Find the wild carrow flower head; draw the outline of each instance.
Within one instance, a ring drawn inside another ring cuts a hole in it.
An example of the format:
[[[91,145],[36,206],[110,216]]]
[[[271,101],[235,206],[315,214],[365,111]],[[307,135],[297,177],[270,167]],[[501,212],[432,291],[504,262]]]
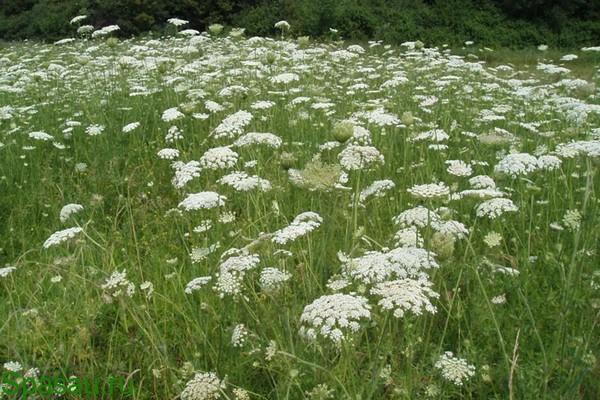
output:
[[[441,219],[440,215],[434,211],[422,206],[418,206],[413,208],[406,210],[402,212],[397,216],[393,218],[393,222],[398,225],[405,227],[414,226],[419,228],[423,228],[431,224],[438,223]]]
[[[360,320],[370,320],[370,306],[366,298],[359,296],[344,294],[323,295],[305,307],[300,319],[301,326],[300,331],[301,336],[311,340],[315,340],[320,336],[329,339],[335,343],[340,344],[342,340],[346,339],[345,331],[356,332],[360,329]]]
[[[215,192],[206,191],[206,192],[193,193],[187,196],[183,201],[179,203],[179,207],[189,211],[204,209],[210,209],[222,206],[225,204],[226,197],[222,196]]]
[[[276,292],[291,278],[291,274],[287,272],[280,270],[276,268],[269,267],[263,269],[260,274],[259,282],[261,287],[263,291],[270,293]]]
[[[295,217],[290,225],[275,232],[272,241],[275,243],[282,245],[294,240],[311,232],[320,226],[322,219],[316,212],[304,212]]]
[[[496,218],[507,212],[514,212],[518,211],[518,207],[509,199],[505,198],[494,198],[484,202],[477,206],[476,213],[477,217],[486,217],[492,219]]]
[[[343,266],[343,270],[346,275],[357,281],[367,284],[372,284],[382,282],[394,278],[399,278],[416,277],[421,276],[424,270],[438,267],[433,254],[425,249],[413,247],[399,247],[391,250],[379,252],[375,251],[370,251],[359,257],[348,259]]]
[[[360,192],[359,199],[362,203],[370,197],[381,197],[385,196],[386,192],[396,187],[393,181],[387,179],[385,180],[379,180],[375,181],[370,185]]]
[[[75,237],[79,234],[83,232],[83,229],[79,227],[73,227],[69,228],[55,232],[44,242],[43,247],[47,249],[48,248],[58,245],[71,239]]]
[[[213,131],[213,135],[215,139],[224,138],[231,138],[240,135],[245,127],[250,123],[253,118],[252,114],[246,111],[241,110],[225,118]]]
[[[267,180],[259,177],[255,175],[251,176],[245,172],[241,171],[242,172],[234,172],[224,176],[216,182],[227,185],[240,192],[247,192],[256,189],[265,192],[271,190],[271,183]]]
[[[171,122],[180,119],[184,117],[184,114],[181,112],[175,107],[165,110],[162,114],[162,115],[161,119],[166,122]]]
[[[73,203],[63,206],[59,214],[60,220],[62,223],[66,222],[69,218],[71,216],[83,210],[84,208],[82,205],[74,203]]]
[[[282,139],[278,136],[271,133],[266,133],[250,132],[241,136],[235,141],[233,145],[237,147],[246,147],[256,145],[262,145],[273,148],[279,148],[282,144]]]
[[[354,170],[366,169],[374,165],[380,164],[384,164],[384,157],[375,147],[369,146],[362,146],[350,145],[343,150],[339,155],[340,164],[346,169],[351,171]]]
[[[176,161],[172,163],[172,167],[175,171],[175,174],[171,181],[174,187],[178,189],[182,189],[185,185],[193,179],[200,176],[201,168],[199,161],[192,160],[191,162],[185,163],[181,161]],[[175,153],[170,153],[173,155]]]
[[[475,372],[475,366],[468,364],[466,360],[455,357],[453,353],[448,351],[441,355],[437,362],[435,364],[435,368],[439,370],[443,378],[458,386],[462,386],[465,381],[474,376]]]
[[[513,153],[505,156],[494,168],[495,172],[505,174],[514,177],[521,175],[526,175],[539,169],[540,165],[536,157],[528,153]]]
[[[410,312],[416,315],[420,315],[425,311],[433,314],[437,310],[431,303],[431,299],[439,298],[439,294],[431,289],[432,283],[425,276],[418,279],[412,279],[408,278],[384,282],[380,282],[371,289],[370,293],[377,296],[381,297],[377,304],[385,310],[393,310],[394,317],[399,318],[403,317],[406,312]]]
[[[433,183],[429,184],[414,185],[407,190],[410,194],[418,198],[427,199],[438,198],[447,196],[451,193],[449,189],[444,183]]]
[[[204,153],[200,159],[200,166],[204,169],[214,170],[221,169],[225,169],[233,167],[236,163],[238,159],[238,154],[234,151],[227,147],[216,147],[208,150]]]
[[[127,274],[125,269],[121,271],[115,271],[106,279],[105,283],[101,285],[101,288],[104,292],[104,298],[106,302],[111,302],[113,298],[117,298],[123,295],[129,297],[133,296],[135,292],[135,285],[127,279]]]
[[[213,278],[210,276],[201,276],[203,277],[198,277],[193,279],[189,282],[187,284],[184,290],[185,294],[192,294],[193,292],[198,290],[207,284]]]
[[[192,379],[186,383],[186,385],[180,396],[181,400],[216,400],[220,398],[222,391],[225,387],[225,385],[214,372],[203,372],[201,373],[196,373]]]

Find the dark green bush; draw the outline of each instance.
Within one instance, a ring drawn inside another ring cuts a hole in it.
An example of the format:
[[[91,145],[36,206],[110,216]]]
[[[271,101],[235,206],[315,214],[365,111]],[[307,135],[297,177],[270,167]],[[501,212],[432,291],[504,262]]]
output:
[[[98,27],[117,23],[121,28],[120,35],[129,36],[163,28],[168,17],[180,17],[190,21],[189,28],[203,30],[211,23],[216,22],[246,28],[248,35],[271,35],[279,33],[272,25],[284,18],[292,24],[292,35],[322,36],[329,34],[329,28],[336,28],[346,40],[380,39],[392,43],[419,39],[429,45],[449,44],[460,45],[468,39],[484,46],[528,47],[544,43],[554,47],[597,46],[600,40],[600,1],[582,0],[559,1],[555,0],[180,0],[171,2],[159,0],[20,0],[0,2],[0,39],[9,40],[27,38],[51,40],[72,36],[76,28],[69,24],[70,18],[83,12],[89,16],[86,22]]]

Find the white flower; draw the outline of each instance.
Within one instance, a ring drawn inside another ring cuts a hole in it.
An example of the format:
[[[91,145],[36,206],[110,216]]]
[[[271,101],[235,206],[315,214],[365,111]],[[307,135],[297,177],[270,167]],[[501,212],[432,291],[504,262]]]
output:
[[[237,147],[244,147],[254,145],[265,145],[269,147],[275,148],[279,148],[282,144],[282,139],[279,137],[271,133],[264,133],[250,132],[241,136],[235,141],[233,145]]]
[[[105,128],[103,125],[95,124],[91,125],[86,128],[86,133],[90,136],[96,136],[102,134]]]
[[[212,113],[216,113],[224,110],[225,108],[221,105],[211,100],[207,100],[204,104],[206,109],[210,112]]]
[[[394,236],[394,240],[398,247],[422,247],[424,243],[423,237],[419,233],[415,226],[409,226],[409,227],[401,229],[396,232]]]
[[[128,133],[136,129],[140,126],[140,122],[133,122],[126,125],[122,128],[122,132],[124,133]]]
[[[244,344],[249,333],[247,329],[244,324],[239,324],[234,327],[231,339],[231,343],[233,347],[243,347]]]
[[[184,290],[185,294],[190,294],[199,289],[208,283],[212,278],[211,276],[201,276],[203,277],[199,277],[195,278],[189,282],[187,284]]]
[[[196,233],[201,233],[206,232],[211,229],[213,225],[212,224],[211,220],[204,220],[198,225],[193,228],[193,232]]]
[[[22,370],[23,368],[21,364],[21,363],[14,361],[8,361],[3,364],[3,367],[7,370],[13,372],[18,372]]]
[[[8,276],[11,273],[16,270],[16,267],[12,266],[5,266],[7,267],[0,268],[0,278],[4,278]]]
[[[420,133],[411,139],[413,142],[424,141],[441,142],[445,141],[449,139],[449,135],[445,131],[441,129],[435,129]]]
[[[340,152],[338,157],[342,166],[348,170],[355,170],[364,169],[374,164],[384,164],[384,158],[375,147],[350,145]]]
[[[462,386],[464,381],[474,376],[475,372],[475,366],[467,364],[466,360],[455,357],[452,352],[448,351],[441,355],[435,365],[436,369],[440,370],[443,378],[458,386]]]
[[[208,150],[204,153],[200,159],[200,166],[204,169],[215,170],[220,169],[224,169],[233,167],[236,163],[239,157],[237,153],[227,147],[216,147]]]
[[[109,25],[97,30],[92,33],[92,38],[100,37],[105,36],[120,29],[121,28],[117,25]]]
[[[180,189],[184,187],[187,183],[196,177],[200,176],[201,167],[199,162],[194,160],[186,163],[179,161],[174,162],[172,166],[175,170],[175,174],[172,180],[172,183],[175,188]]]
[[[275,83],[279,83],[288,84],[292,82],[297,81],[300,79],[298,75],[294,73],[282,73],[271,78],[271,82]]]
[[[260,276],[259,282],[262,289],[267,292],[275,292],[279,290],[283,284],[291,278],[291,274],[280,270],[276,268],[269,268],[271,267],[262,269]]]
[[[242,290],[242,285],[243,279],[247,271],[254,269],[258,264],[260,260],[258,256],[254,254],[241,254],[243,255],[230,257],[219,265],[219,271],[216,284],[215,284],[214,288],[218,293],[221,298],[228,296],[237,296],[241,294]]]
[[[159,158],[164,159],[171,160],[179,157],[179,150],[171,148],[164,148],[159,151],[158,152],[157,154]]]
[[[349,259],[344,263],[343,270],[347,276],[362,283],[369,284],[377,283],[385,281],[393,277],[397,279],[410,278],[416,278],[422,275],[424,270],[438,267],[433,254],[425,249],[410,247],[399,247],[388,251],[370,251],[359,257]]]
[[[451,175],[463,177],[470,176],[473,172],[472,167],[463,161],[461,160],[449,160],[445,162],[448,164],[447,171]]]
[[[140,283],[140,288],[144,293],[145,291],[145,296],[147,299],[151,299],[154,291],[154,286],[150,281],[146,281],[141,284]]]
[[[72,203],[64,206],[62,208],[60,212],[60,221],[63,223],[67,221],[71,215],[73,215],[83,210],[84,208],[83,206],[79,204]]]
[[[572,210],[567,210],[563,218],[563,224],[568,230],[573,231],[577,231],[580,227],[582,219],[581,213],[578,210],[574,209]]]
[[[174,107],[168,109],[163,112],[161,119],[166,122],[169,122],[180,119],[184,117],[184,114],[180,112],[177,108],[178,107]]]
[[[268,109],[274,106],[275,104],[274,102],[270,101],[258,101],[251,104],[250,108],[259,110]]]
[[[314,341],[319,335],[331,340],[338,345],[345,339],[344,331],[357,332],[360,327],[360,321],[364,319],[369,320],[371,315],[370,312],[370,305],[365,297],[345,294],[334,294],[322,296],[305,307],[300,318],[301,327],[300,335]]]
[[[377,303],[385,310],[393,310],[394,317],[401,318],[408,311],[416,315],[420,315],[425,311],[431,313],[436,313],[436,308],[431,303],[430,298],[439,298],[439,294],[431,289],[432,283],[427,278],[413,279],[403,279],[378,283],[376,286],[371,289],[370,293],[382,297]]]
[[[393,218],[393,222],[398,225],[405,227],[414,226],[419,228],[423,228],[431,224],[434,224],[441,220],[441,217],[434,211],[432,211],[422,206],[417,206],[417,207],[410,209],[404,211],[397,216]]]
[[[477,217],[487,217],[491,219],[494,219],[507,212],[514,212],[518,211],[518,207],[509,199],[503,198],[493,198],[482,203],[477,207],[476,212]]]
[[[187,196],[183,201],[179,203],[178,207],[182,208],[188,211],[198,210],[203,209],[210,209],[222,206],[225,204],[226,197],[222,196],[215,192],[207,191],[204,192],[194,193]]]
[[[87,15],[79,15],[75,17],[73,17],[70,21],[70,23],[71,25],[81,21],[87,18]]]
[[[463,239],[467,237],[470,231],[461,222],[452,220],[442,221],[436,222],[431,225],[433,229],[437,232],[452,236],[457,239]]]
[[[502,237],[499,233],[495,232],[490,232],[483,238],[484,242],[488,247],[492,248],[500,245],[502,241]]]
[[[498,305],[505,304],[506,302],[506,296],[505,294],[501,294],[490,299],[490,302],[493,304]]]
[[[540,169],[545,170],[551,171],[560,168],[562,162],[558,157],[551,155],[543,155],[538,158],[538,164]]]
[[[197,263],[202,261],[203,260],[209,255],[219,248],[220,246],[219,242],[216,243],[211,245],[207,247],[193,247],[190,256],[192,263]]]
[[[196,373],[193,379],[187,382],[185,387],[180,396],[181,400],[215,400],[220,398],[222,389],[224,389],[225,385],[218,377],[215,373],[211,372],[205,373]]]
[[[167,22],[177,27],[185,25],[189,23],[189,21],[177,18],[171,18],[167,20]]]
[[[536,171],[540,166],[537,158],[531,154],[525,153],[515,153],[506,155],[495,167],[494,171],[498,173],[503,173],[512,177],[515,177],[519,175],[524,175]]]
[[[242,110],[227,117],[214,129],[213,134],[215,139],[224,138],[229,138],[233,137],[238,136],[242,133],[243,129],[250,123],[253,118],[252,114],[246,111]]]
[[[267,180],[259,177],[255,175],[250,177],[246,172],[234,172],[230,174],[224,176],[217,181],[219,183],[228,185],[232,187],[237,191],[246,192],[257,188],[264,192],[271,190],[271,183]]]
[[[83,229],[79,227],[73,227],[69,228],[55,232],[44,242],[43,247],[47,249],[51,247],[62,243],[68,240],[73,238],[82,232],[83,232]]]
[[[54,140],[54,137],[44,132],[38,131],[34,131],[36,132],[30,132],[29,135],[30,138],[41,141],[49,141]]]
[[[123,296],[132,297],[135,292],[135,285],[127,279],[127,274],[125,269],[120,272],[119,271],[115,271],[106,279],[105,283],[101,285],[105,295],[104,297],[107,302],[111,302],[113,298],[117,298]]]
[[[283,30],[288,30],[290,29],[290,25],[287,21],[283,20],[277,21],[274,25],[275,28]]]
[[[418,198],[422,198],[426,199],[431,198],[437,198],[441,197],[448,196],[450,192],[449,188],[443,183],[435,183],[429,184],[415,185],[407,190],[410,194]]]
[[[272,241],[275,243],[282,245],[294,240],[311,232],[320,226],[323,220],[317,213],[311,212],[304,212],[295,217],[290,225],[275,232]]]
[[[391,190],[395,187],[395,183],[390,180],[377,180],[379,181],[374,181],[371,185],[361,191],[359,198],[360,201],[363,202],[368,198],[372,196],[377,197],[383,197],[387,191]]]
[[[495,189],[496,185],[493,179],[490,177],[486,175],[479,175],[469,179],[469,185],[475,189]]]
[[[600,140],[590,140],[588,141],[576,141],[568,143],[562,143],[556,146],[555,153],[564,158],[573,158],[579,155],[585,155],[591,157],[600,157]]]

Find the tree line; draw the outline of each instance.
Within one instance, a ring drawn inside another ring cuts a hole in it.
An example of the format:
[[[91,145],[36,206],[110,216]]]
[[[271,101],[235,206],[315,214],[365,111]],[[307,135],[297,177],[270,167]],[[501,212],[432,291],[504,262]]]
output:
[[[408,40],[420,40],[429,45],[447,44],[457,45],[469,40],[489,46],[525,47],[533,45],[546,44],[556,47],[595,46],[600,44],[600,0],[179,0],[175,1],[153,0],[9,0],[0,2],[0,39],[9,40],[30,38],[49,41],[74,36],[76,28],[68,22],[76,15],[88,15],[83,23],[99,27],[114,24],[120,25],[119,36],[129,36],[149,33],[158,35],[163,34],[167,18],[176,17],[190,21],[186,28],[205,30],[212,22],[231,27],[244,27],[247,35],[273,35],[278,32],[274,25],[278,20],[287,20],[291,25],[291,35],[306,35],[316,38],[330,34],[329,28],[335,28],[342,38],[353,40],[383,40],[389,43],[397,43]]]

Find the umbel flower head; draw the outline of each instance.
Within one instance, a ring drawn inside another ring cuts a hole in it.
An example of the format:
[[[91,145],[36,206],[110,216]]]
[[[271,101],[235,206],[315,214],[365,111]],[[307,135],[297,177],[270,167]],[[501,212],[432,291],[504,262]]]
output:
[[[384,157],[375,147],[369,146],[364,146],[350,145],[343,150],[339,155],[340,164],[347,170],[358,170],[367,168],[377,164],[384,164]]]
[[[203,209],[210,209],[225,205],[226,196],[222,196],[215,192],[206,191],[204,192],[194,193],[189,195],[181,202],[180,202],[178,206],[188,211]]]
[[[283,245],[309,233],[318,228],[323,221],[319,214],[309,211],[308,212],[304,212],[295,217],[291,224],[275,232],[273,236],[272,241],[277,244]]]
[[[47,249],[48,248],[52,247],[67,241],[73,238],[82,232],[83,232],[83,229],[79,227],[73,227],[69,228],[55,232],[44,242],[43,247]]]
[[[79,204],[72,203],[64,206],[62,208],[60,212],[60,221],[63,223],[67,221],[71,215],[73,215],[83,210],[84,208],[83,206]]]
[[[366,319],[370,319],[370,306],[367,299],[361,296],[345,294],[334,294],[322,296],[305,307],[300,319],[302,325],[300,329],[300,334],[310,340],[314,340],[320,336],[331,340],[338,345],[345,339],[344,331],[357,332],[360,327],[360,320]]]
[[[509,199],[503,198],[493,198],[482,203],[477,207],[476,212],[477,217],[486,217],[492,219],[496,218],[507,212],[514,212],[518,211],[518,207]]]
[[[427,279],[423,277],[419,279],[403,279],[378,283],[375,287],[371,289],[371,293],[381,297],[378,303],[384,310],[393,310],[394,317],[399,318],[403,317],[407,311],[416,315],[420,315],[425,311],[433,314],[437,310],[431,303],[430,298],[439,298],[439,294],[431,289],[432,283]]]
[[[410,194],[418,198],[427,199],[444,197],[449,195],[450,191],[448,187],[443,183],[432,183],[430,184],[415,185],[407,190]]]
[[[225,386],[224,382],[220,380],[216,374],[212,372],[203,372],[201,373],[196,373],[192,379],[186,383],[186,386],[180,396],[181,400],[215,400],[221,398],[221,393]]]
[[[215,170],[220,169],[224,169],[233,167],[236,163],[238,159],[238,154],[229,148],[227,147],[216,147],[210,149],[206,151],[200,159],[200,166],[204,169]]]
[[[475,375],[475,367],[467,363],[466,360],[455,357],[452,352],[448,351],[441,355],[437,362],[435,364],[435,368],[439,370],[443,378],[458,386],[462,386],[464,381]]]

